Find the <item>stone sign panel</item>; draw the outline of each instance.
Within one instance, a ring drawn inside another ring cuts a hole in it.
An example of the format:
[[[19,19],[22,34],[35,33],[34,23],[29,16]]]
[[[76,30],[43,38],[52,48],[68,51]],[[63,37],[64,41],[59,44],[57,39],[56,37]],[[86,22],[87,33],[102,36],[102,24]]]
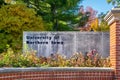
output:
[[[86,53],[87,52],[91,50],[95,49],[99,52],[98,53],[105,57],[109,56],[109,33],[105,32],[107,33],[98,32],[94,33],[96,32],[23,32],[23,49],[24,53],[26,51],[35,50],[37,52],[37,56],[43,56],[47,57],[51,54],[60,53],[58,54],[64,55],[68,57],[70,57],[73,53],[78,52]]]

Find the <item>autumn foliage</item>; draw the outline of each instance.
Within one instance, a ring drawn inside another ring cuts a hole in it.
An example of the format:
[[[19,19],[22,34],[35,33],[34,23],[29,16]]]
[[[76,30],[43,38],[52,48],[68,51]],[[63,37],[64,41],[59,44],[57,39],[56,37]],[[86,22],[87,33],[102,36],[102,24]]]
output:
[[[80,23],[78,23],[83,25],[79,25],[79,30],[82,31],[109,31],[109,27],[107,23],[107,22],[104,21],[103,17],[104,15],[99,16],[102,18],[97,17],[97,11],[95,10],[91,7],[86,7],[85,10],[83,6],[81,7],[80,8],[79,13],[83,15],[84,25],[83,22],[82,23],[80,19]]]
[[[26,5],[22,4],[15,4],[13,5],[5,5],[0,8],[0,46],[1,44],[0,48],[0,52],[4,51],[6,47],[7,43],[8,44],[15,50],[21,48],[22,48],[22,35],[23,31],[41,31],[45,30],[45,28],[43,24],[44,24],[42,18],[40,16],[36,16],[36,12],[32,9],[26,7]]]
[[[1,54],[0,55],[0,67],[109,67],[111,66],[110,61],[110,59],[108,58],[102,58],[98,53],[97,54],[95,50],[93,50],[89,52],[84,55],[81,53],[75,53],[68,58],[65,56],[61,55],[57,53],[56,54],[52,54],[48,57],[42,57],[44,56],[37,57],[35,51],[30,51],[23,54],[19,53],[18,54],[14,53],[14,51],[10,48],[8,48],[7,51]]]

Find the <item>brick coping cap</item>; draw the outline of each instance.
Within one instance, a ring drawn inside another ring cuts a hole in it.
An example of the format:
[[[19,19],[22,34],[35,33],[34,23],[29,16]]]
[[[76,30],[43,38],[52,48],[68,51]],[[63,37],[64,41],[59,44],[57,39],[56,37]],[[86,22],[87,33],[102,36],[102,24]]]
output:
[[[34,72],[45,71],[49,72],[47,71],[72,71],[85,72],[112,72],[115,70],[113,68],[105,67],[30,67],[26,68],[0,68],[0,73],[14,72]]]
[[[108,17],[113,13],[120,13],[120,8],[113,8],[112,10],[108,12],[106,16],[104,18],[106,21]]]
[[[108,25],[111,25],[114,21],[119,20],[120,8],[116,7],[117,8],[113,8],[111,11],[110,10],[104,18],[104,20],[108,22]]]

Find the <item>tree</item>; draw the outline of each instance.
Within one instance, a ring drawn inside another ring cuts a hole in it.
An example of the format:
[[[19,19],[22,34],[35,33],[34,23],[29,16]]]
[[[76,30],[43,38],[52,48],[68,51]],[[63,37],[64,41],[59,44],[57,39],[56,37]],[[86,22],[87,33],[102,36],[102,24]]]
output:
[[[11,4],[16,1],[13,0],[0,0],[0,5],[7,4]]]
[[[91,29],[96,32],[102,31],[103,32],[109,31],[109,27],[107,23],[107,22],[102,19],[103,20],[99,20],[99,18],[96,18],[90,25]]]
[[[109,27],[106,21],[104,21],[105,14],[101,13],[97,18],[96,14],[97,16],[97,11],[95,10],[91,7],[86,7],[86,9],[84,9],[83,5],[81,8],[80,6],[80,10],[79,13],[83,15],[80,19],[79,26],[77,26],[81,28],[77,28],[81,30],[79,31],[109,31]]]
[[[80,14],[81,16],[79,19],[79,23],[77,24],[80,24],[76,27],[78,27],[79,30],[79,28],[86,31],[87,30],[88,32],[91,28],[90,24],[96,19],[96,17],[97,11],[95,10],[91,7],[89,7],[89,6],[84,9],[83,5],[82,7],[81,5],[79,12],[79,16]]]
[[[108,3],[110,3],[115,6],[119,6],[120,8],[120,0],[107,0]]]
[[[96,18],[91,22],[90,27],[93,31],[97,31],[97,30],[99,26],[99,22],[98,18]]]
[[[4,0],[0,0],[0,7],[4,4]]]
[[[14,50],[19,49],[21,48],[22,44],[22,35],[23,31],[41,31],[45,30],[45,27],[43,26],[43,22],[41,17],[40,16],[36,16],[36,12],[32,9],[27,8],[26,5],[20,4],[16,4],[14,5],[5,5],[0,8],[0,52],[4,50],[5,49],[7,44],[9,44]]]
[[[75,13],[79,2],[83,0],[22,0],[27,3],[28,6],[33,8],[37,11],[38,15],[41,15],[45,21],[49,24],[50,23],[52,27],[52,30],[58,31],[56,30],[70,30],[73,28],[69,27],[68,28],[68,23],[69,23],[73,24],[71,23],[75,20],[72,20],[76,17]]]
[[[97,16],[99,17],[97,17],[93,20],[92,21],[90,24],[90,28],[94,31],[98,31],[96,32],[100,31],[104,32],[109,31],[109,27],[107,23],[104,19],[104,18],[106,14],[102,13]]]

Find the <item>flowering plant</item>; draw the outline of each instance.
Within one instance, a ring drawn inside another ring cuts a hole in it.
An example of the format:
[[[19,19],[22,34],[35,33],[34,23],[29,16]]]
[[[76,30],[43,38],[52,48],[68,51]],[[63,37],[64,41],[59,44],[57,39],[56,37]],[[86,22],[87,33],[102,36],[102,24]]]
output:
[[[109,57],[107,58],[103,58],[98,54],[96,50],[92,50],[84,55],[81,53],[74,53],[70,58],[66,58],[66,56],[63,56],[57,53],[56,54],[52,54],[48,57],[42,57],[44,56],[37,57],[35,52],[33,51],[27,52],[23,54],[20,53],[16,54],[11,50],[13,49],[8,48],[10,49],[6,50],[8,51],[1,54],[0,55],[0,67],[109,67],[111,66]]]

